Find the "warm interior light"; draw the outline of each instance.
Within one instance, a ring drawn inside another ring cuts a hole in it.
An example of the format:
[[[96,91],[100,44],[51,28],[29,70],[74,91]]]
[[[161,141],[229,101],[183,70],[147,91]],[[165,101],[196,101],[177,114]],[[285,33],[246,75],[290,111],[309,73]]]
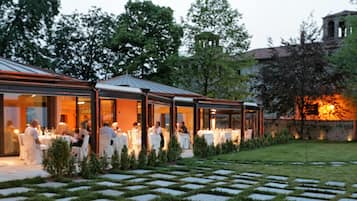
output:
[[[14,133],[17,134],[19,134],[19,129],[14,129]]]
[[[348,135],[347,140],[347,141],[351,142],[349,141],[352,141],[352,136],[350,135]]]
[[[36,97],[36,94],[32,94],[31,97]]]
[[[84,101],[80,101],[76,104],[81,105],[85,104],[85,102]]]

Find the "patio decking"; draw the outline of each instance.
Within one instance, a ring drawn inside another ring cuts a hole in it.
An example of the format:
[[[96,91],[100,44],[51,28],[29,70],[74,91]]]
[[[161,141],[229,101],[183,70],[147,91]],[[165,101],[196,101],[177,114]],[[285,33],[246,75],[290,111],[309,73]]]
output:
[[[41,165],[25,165],[24,162],[17,157],[0,157],[0,182],[30,178],[36,177],[38,176],[45,177],[49,176],[47,172],[43,170]]]

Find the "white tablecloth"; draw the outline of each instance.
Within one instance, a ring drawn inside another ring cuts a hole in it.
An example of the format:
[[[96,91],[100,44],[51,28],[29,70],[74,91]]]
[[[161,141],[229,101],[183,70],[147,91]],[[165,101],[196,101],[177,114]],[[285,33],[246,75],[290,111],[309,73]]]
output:
[[[114,143],[113,142],[114,147],[118,152],[120,154],[122,149],[124,146],[124,145],[128,147],[128,138],[127,134],[123,133],[119,133],[121,134],[118,134],[116,138],[113,139]]]
[[[228,132],[221,132],[221,143],[225,143],[227,140],[230,141],[232,140],[232,133]]]
[[[202,130],[204,131],[199,131],[198,134],[199,135],[202,137],[203,136],[205,140],[208,145],[212,145],[214,142],[214,135],[213,131],[207,130]]]
[[[42,135],[38,136],[38,138],[41,144],[49,146],[51,146],[52,142],[55,138],[55,136],[51,136]]]
[[[177,135],[179,143],[180,143],[182,149],[189,149],[190,145],[190,138],[189,134],[185,133],[178,133]]]
[[[149,139],[150,149],[155,149],[157,152],[160,148],[161,139],[160,135],[151,133],[149,135]]]
[[[245,133],[244,140],[246,141],[252,139],[252,135],[253,131],[252,129],[247,129],[246,131],[245,129]]]

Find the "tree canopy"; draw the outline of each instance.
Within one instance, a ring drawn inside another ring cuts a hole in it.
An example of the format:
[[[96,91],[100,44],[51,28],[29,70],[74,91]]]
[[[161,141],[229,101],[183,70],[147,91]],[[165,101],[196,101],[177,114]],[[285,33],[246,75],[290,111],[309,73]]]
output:
[[[117,52],[121,61],[118,66],[121,69],[138,77],[149,79],[156,77],[156,81],[162,81],[161,78],[165,78],[170,72],[169,66],[165,65],[166,60],[171,56],[178,54],[178,49],[181,44],[181,38],[183,34],[182,28],[174,21],[172,8],[166,7],[162,7],[154,4],[150,1],[134,1],[129,0],[125,7],[125,13],[121,14],[120,16],[118,28],[112,42],[112,49]]]
[[[223,51],[231,55],[235,55],[243,52],[247,50],[250,43],[249,39],[249,35],[245,28],[244,24],[241,21],[242,18],[240,13],[235,9],[231,8],[228,0],[196,0],[191,6],[187,14],[186,20],[184,21],[186,42],[191,52],[194,51],[195,37],[196,36],[202,33],[207,32],[214,34],[220,37],[219,40],[219,44],[223,47]]]
[[[34,1],[28,0],[0,0],[0,56],[14,60],[22,63],[26,63],[45,67],[49,67],[49,58],[47,57],[48,53],[46,48],[49,29],[52,25],[54,18],[59,12],[60,0],[38,0]]]
[[[255,87],[267,111],[277,112],[279,116],[289,114],[298,114],[302,123],[301,122],[300,134],[303,134],[304,121],[306,116],[306,109],[312,101],[325,95],[332,95],[339,89],[341,82],[339,74],[334,71],[328,64],[326,56],[326,52],[322,43],[318,41],[319,29],[313,22],[303,22],[300,29],[301,35],[298,41],[293,39],[282,44],[288,56],[284,57],[280,56],[276,49],[272,47],[272,53],[273,57],[271,61],[264,64],[258,73]]]
[[[116,66],[118,62],[118,59],[116,55],[109,47],[113,36],[117,27],[117,17],[102,11],[101,9],[93,8],[86,14],[76,13],[68,15],[62,15],[56,23],[54,27],[54,31],[50,42],[53,54],[52,69],[56,71],[79,79],[94,81],[101,78],[108,78],[120,71]]]
[[[177,85],[210,97],[234,99],[241,99],[246,95],[244,90],[246,77],[240,74],[240,69],[252,63],[252,60],[244,57],[242,53],[246,51],[249,45],[249,36],[244,26],[241,22],[241,16],[237,10],[231,8],[227,0],[197,0],[191,6],[187,15],[186,21],[184,23],[186,45],[189,49],[190,56],[182,58],[182,61],[176,63],[177,68]]]

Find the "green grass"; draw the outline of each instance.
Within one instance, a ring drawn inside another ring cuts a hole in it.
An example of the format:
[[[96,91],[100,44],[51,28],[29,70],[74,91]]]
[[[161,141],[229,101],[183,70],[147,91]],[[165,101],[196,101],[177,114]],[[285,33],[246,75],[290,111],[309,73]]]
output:
[[[303,142],[302,141],[289,144],[281,145],[277,145],[265,148],[249,151],[244,151],[237,153],[222,155],[214,157],[213,159],[226,160],[240,161],[244,162],[249,161],[276,162],[276,161],[285,162],[303,162],[320,161],[324,162],[339,161],[357,161],[357,143],[338,143],[316,142]]]

